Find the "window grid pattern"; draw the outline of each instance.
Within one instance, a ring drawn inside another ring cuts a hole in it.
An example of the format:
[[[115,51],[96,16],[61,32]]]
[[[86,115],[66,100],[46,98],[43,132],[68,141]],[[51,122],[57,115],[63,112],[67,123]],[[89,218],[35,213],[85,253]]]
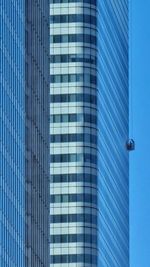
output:
[[[1,12],[0,21],[1,37],[0,60],[0,82],[1,86],[0,91],[0,267],[19,266],[25,267],[25,250],[24,252],[25,238],[24,234],[25,228],[25,205],[24,201],[25,193],[25,168],[24,164],[25,142],[25,134],[24,130],[25,120],[25,115],[24,97],[25,85],[24,53],[25,49],[24,38],[24,31],[25,23],[24,19],[25,13],[23,0],[18,1],[9,1],[1,0],[0,7]]]
[[[69,83],[80,82],[84,83],[83,82],[88,84],[89,85],[90,83],[95,85],[97,81],[96,78],[96,76],[87,74],[85,73],[79,73],[77,74],[61,74],[51,75],[50,78],[50,82],[53,83]]]
[[[51,111],[50,135],[51,145],[51,161],[50,165],[51,181],[50,191],[51,193],[50,216],[57,216],[57,223],[51,220],[50,229],[51,236],[68,236],[64,248],[61,243],[51,243],[50,248],[50,260],[51,266],[65,264],[65,266],[71,266],[71,264],[76,264],[76,266],[84,267],[89,263],[93,266],[97,266],[98,247],[97,238],[93,248],[89,243],[84,242],[84,236],[91,237],[94,228],[97,236],[97,230],[95,221],[98,213],[97,204],[97,150],[96,146],[97,142],[97,117],[96,113],[97,109],[97,51],[96,47],[97,39],[96,33],[97,23],[97,17],[95,7],[96,1],[76,1],[76,7],[71,6],[74,1],[56,1],[50,3],[50,27],[51,31],[50,42],[50,73],[51,81],[50,85]],[[58,221],[66,215],[66,212],[71,213],[71,211],[82,216],[69,217]],[[75,233],[70,233],[70,223],[74,224]],[[83,219],[83,215],[87,213],[88,226]],[[66,227],[64,228],[62,220],[68,220]],[[88,192],[86,191],[85,182],[88,186]],[[71,245],[71,250],[70,245],[72,237],[74,241]],[[82,3],[82,12],[79,7]],[[54,5],[60,2],[60,6]],[[54,247],[57,245],[57,253]],[[83,242],[79,241],[83,238]],[[85,8],[88,4],[88,9]]]
[[[51,143],[55,143],[72,142],[85,142],[90,143],[90,145],[94,144],[95,146],[97,143],[97,136],[89,134],[81,134],[77,133],[79,134],[62,134],[58,135],[60,134],[52,135],[50,137],[50,141]]]
[[[25,166],[26,188],[26,229],[25,234],[26,248],[26,261],[25,266],[30,267],[36,266],[37,267],[45,267],[49,266],[49,175],[49,125],[48,123],[49,119],[49,4],[47,0],[40,1],[34,0],[25,0],[26,8],[26,33],[25,37],[26,45],[26,86],[25,90],[26,96],[26,127],[25,131],[26,137],[26,161]],[[20,264],[16,267],[22,267]]]
[[[63,183],[80,182],[95,184],[96,186],[97,182],[97,177],[98,176],[87,173],[66,173],[62,174],[57,174],[51,175],[51,183]]]
[[[54,15],[50,16],[50,23],[72,23],[70,22],[74,23],[79,22],[92,24],[96,25],[96,17],[94,16],[79,14],[68,14],[66,15]]]
[[[64,235],[51,235],[50,238],[50,242],[55,244],[60,243],[77,243],[75,242],[89,243],[89,246],[96,245],[97,243],[97,237],[95,235],[83,234],[70,234],[66,235],[66,234]]]
[[[50,218],[50,223],[68,223],[81,222],[85,224],[88,223],[96,224],[95,225],[97,228],[97,217],[96,215],[86,214],[61,214],[59,215],[51,215]]]
[[[58,3],[60,4],[65,3],[63,4],[68,3],[66,4],[73,3],[79,3],[88,4],[96,6],[97,0],[50,0],[50,3],[53,4],[58,4]]]
[[[97,123],[97,117],[95,115],[89,114],[78,113],[80,114],[71,113],[73,114],[55,114],[50,116],[50,123],[66,123],[64,122],[68,123],[79,122],[95,124]]]
[[[50,63],[67,63],[71,62],[74,63],[78,62],[87,63],[94,64],[95,66],[96,62],[96,57],[92,55],[88,54],[82,55],[84,54],[61,54],[63,55],[59,54],[61,55],[51,55],[50,58]]]
[[[88,267],[90,263],[92,267],[93,266],[97,266],[97,256],[92,254],[91,255],[89,254],[60,254],[62,255],[57,255],[51,256],[51,263],[54,264],[68,264],[70,265],[72,263],[77,263],[75,264],[79,263],[84,265],[82,266],[87,266],[84,264],[88,264]]]

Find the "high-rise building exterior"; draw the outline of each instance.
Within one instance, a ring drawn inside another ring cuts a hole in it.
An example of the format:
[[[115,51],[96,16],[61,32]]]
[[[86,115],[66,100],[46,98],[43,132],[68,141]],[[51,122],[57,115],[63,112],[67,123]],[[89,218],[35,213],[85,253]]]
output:
[[[126,142],[128,138],[128,134],[129,128],[128,124],[129,118],[128,109],[129,104],[128,89],[128,0],[115,1],[101,0],[98,6],[99,13],[98,32],[98,42],[99,46],[98,67],[99,73],[98,80],[99,104],[98,108],[99,112],[99,119],[98,123],[99,133],[99,175],[99,184],[98,186],[100,194],[99,199],[99,208],[100,212],[99,223],[99,245],[100,251],[99,266],[110,266],[121,267],[129,266],[129,180],[129,171],[128,152],[126,148]]]
[[[26,88],[25,92],[26,128],[25,132],[26,134],[26,162],[25,166],[26,186],[26,204],[25,208],[26,212],[26,251],[26,259],[25,266],[30,267],[45,267],[49,266],[49,185],[49,117],[49,41],[49,0],[32,0],[25,1],[26,7],[26,32],[25,36],[26,42]]]
[[[25,172],[24,168],[25,138],[24,139],[25,131],[25,111],[24,98],[25,86],[24,82],[25,78],[24,71],[24,54],[25,46],[24,41],[25,13],[23,0],[14,1],[1,0],[0,3],[0,266],[3,267],[13,266],[17,267],[20,266],[24,267],[24,249],[25,211],[25,203],[24,199],[25,193]]]
[[[49,168],[49,0],[41,0],[18,0],[14,1],[2,0],[0,2],[0,267],[45,267],[49,266]]]
[[[126,142],[128,138],[128,0],[51,0],[50,7],[50,111],[50,151],[51,155],[50,170],[51,181],[50,186],[50,266],[79,266],[89,267],[93,266],[110,267],[124,267],[129,266],[129,216],[128,211],[129,207],[128,194],[129,187],[128,158],[128,152],[126,148]]]

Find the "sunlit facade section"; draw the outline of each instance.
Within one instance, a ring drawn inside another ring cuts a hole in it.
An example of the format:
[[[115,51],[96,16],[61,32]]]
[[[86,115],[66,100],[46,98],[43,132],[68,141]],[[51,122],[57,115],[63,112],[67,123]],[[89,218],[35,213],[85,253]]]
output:
[[[25,143],[25,101],[24,97],[25,87],[24,53],[25,49],[24,35],[25,19],[24,0],[9,1],[3,0],[0,3],[0,74],[0,267],[7,267],[12,266],[16,267],[20,266],[25,267],[24,258],[25,253],[24,249],[25,241],[25,171],[24,165]]]
[[[99,183],[98,187],[100,192],[99,205],[100,209],[99,224],[99,247],[100,251],[99,260],[99,266],[103,267],[107,266],[124,267],[129,266],[129,160],[128,151],[126,148],[126,141],[128,140],[129,122],[128,71],[129,73],[128,58],[128,0],[122,0],[116,1],[112,0],[102,0],[98,2],[98,66],[99,72],[98,79],[99,117],[98,115],[99,140],[98,144],[99,150]]]

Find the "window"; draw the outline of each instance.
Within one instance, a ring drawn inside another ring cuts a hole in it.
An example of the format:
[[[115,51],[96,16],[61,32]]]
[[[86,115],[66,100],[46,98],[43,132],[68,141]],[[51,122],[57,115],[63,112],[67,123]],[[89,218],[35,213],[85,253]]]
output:
[[[82,34],[80,34],[76,36],[76,41],[79,42],[83,42],[84,40],[84,35]]]
[[[84,120],[84,115],[82,114],[77,114],[77,122],[83,122]]]
[[[68,102],[82,102],[82,101],[93,104],[96,104],[96,95],[80,94],[61,94],[59,95],[51,95],[51,103],[55,103]]]
[[[69,42],[77,42],[77,40],[78,36],[79,36],[81,35],[71,34],[69,35],[68,36]]]
[[[95,155],[89,154],[53,154],[55,155],[51,155],[51,163],[60,162],[79,162],[79,161],[83,162],[83,159],[85,163],[91,163],[96,164],[97,162],[97,157]]]
[[[69,157],[69,162],[76,162],[77,160],[77,154],[70,154]]]
[[[69,122],[76,122],[77,120],[77,114],[69,114]]]
[[[64,182],[68,182],[68,174],[65,174],[61,175],[61,181]]]
[[[79,202],[79,198],[80,194],[79,195],[75,194],[70,194],[69,197],[69,202]],[[77,199],[78,196],[78,201]]]
[[[98,1],[94,0],[50,0],[50,3],[54,3],[52,4],[59,3],[74,3],[78,2],[90,4],[96,6],[96,2]]]
[[[84,194],[78,194],[77,198],[77,202],[83,202],[84,200]]]
[[[57,55],[54,57],[55,63],[59,63],[61,59],[60,55]]]
[[[50,138],[50,142],[53,143],[57,143],[61,142],[61,135],[51,135]]]
[[[54,115],[53,118],[53,122],[56,123],[60,123],[61,121],[61,115],[59,113],[58,115]]]
[[[70,14],[68,15],[56,15],[50,16],[50,23],[64,23],[68,22],[66,23],[79,22],[89,23],[95,25],[96,25],[96,17],[91,15],[90,17],[90,15],[86,15],[86,13],[83,17],[83,14]]]
[[[84,74],[84,80],[83,78],[83,74],[64,74],[62,75],[51,75],[50,78],[50,82],[53,83],[58,83],[63,82],[61,83],[66,82],[64,83],[69,82],[83,82],[83,81],[89,84],[91,83],[96,84],[96,77],[92,75],[86,74]]]
[[[66,35],[54,35],[50,37],[50,42],[53,43],[59,43],[63,42],[61,43],[70,42],[84,42],[94,44],[96,44],[96,37],[91,35],[86,34],[82,35],[84,34],[68,34],[70,35],[64,34]]]
[[[52,175],[50,176],[51,180],[51,182],[55,183],[66,182],[84,182],[88,183],[97,184],[97,176],[95,175],[90,174],[86,173],[74,173],[72,174],[62,174]]]
[[[61,60],[60,58],[61,61],[59,62],[68,62],[69,60],[68,59],[69,55],[61,55]]]
[[[76,94],[70,94],[69,96],[68,94],[69,102],[76,102]]]
[[[81,62],[93,64],[96,64],[96,57],[91,55],[91,56],[87,54],[83,55],[84,54],[66,54],[62,55],[63,54],[59,55],[51,55],[50,58],[50,62],[53,63],[59,63],[74,62]]]
[[[61,35],[55,35],[51,36],[51,40],[50,38],[51,42],[56,43],[60,43],[61,41]]]
[[[80,242],[84,242],[92,244],[96,244],[97,240],[97,237],[95,235],[89,234],[66,234],[64,235],[51,235],[50,238],[51,243],[69,243]]]
[[[53,76],[54,78],[54,83],[60,83],[61,81],[61,76],[59,75],[55,75]]]
[[[83,154],[77,154],[77,162],[83,162]]]
[[[61,163],[65,162],[69,162],[69,154],[61,154],[60,160],[61,159],[59,162],[63,162]]]
[[[61,95],[51,95],[50,98],[50,102],[53,103],[57,103],[61,102]]]
[[[84,122],[96,124],[97,123],[97,119],[95,115],[87,114],[55,114],[57,115],[52,115],[50,116],[50,120],[52,123],[69,122]]]
[[[77,214],[69,214],[68,217],[68,222],[77,222]]]
[[[68,15],[60,15],[60,22],[63,23],[67,23],[68,21]]]
[[[60,195],[51,195],[51,201],[49,202],[54,203],[60,203],[64,202],[62,203],[69,202],[84,202],[96,204],[97,202],[97,197],[96,195],[86,194],[62,194]]]
[[[61,19],[60,15],[55,15],[57,16],[53,16],[53,23],[60,23],[61,22],[60,18]]]
[[[54,255],[50,257],[51,264],[52,263],[71,263],[75,262],[79,263],[79,262],[91,264],[97,264],[97,257],[96,255],[86,254],[70,254],[64,255],[65,254],[61,255]]]
[[[83,74],[77,74],[76,81],[79,82],[83,82]]]
[[[67,35],[61,35],[61,41],[62,43],[69,42],[69,35],[65,34]]]
[[[86,83],[90,83],[91,81],[91,75],[84,73],[84,82]]]
[[[73,242],[77,242],[77,235],[73,234],[70,234],[68,237],[68,242],[72,242],[71,243]]]
[[[68,235],[61,235],[61,242],[59,243],[68,243]]]
[[[76,142],[77,140],[77,134],[70,134],[68,135],[69,139],[68,137],[68,142]]]
[[[68,177],[68,182],[73,182],[77,180],[77,174],[69,174]]]
[[[54,202],[56,203],[60,203],[61,201],[61,195],[54,195]]]
[[[62,142],[68,142],[69,141],[68,138],[68,134],[64,134],[60,135],[61,139],[60,137],[61,141]]]
[[[84,134],[84,141],[90,143],[91,137],[91,135],[89,134]],[[94,137],[94,136],[93,135],[93,137]]]
[[[76,78],[76,74],[70,74],[69,77],[68,82],[76,82],[78,80]]]
[[[62,122],[66,122],[70,121],[69,118],[69,114],[62,114],[62,119],[61,120]]]
[[[90,82],[94,84],[96,84],[97,83],[96,76],[91,75],[90,78]]]
[[[69,19],[69,23],[74,22],[78,22],[76,14],[69,14],[68,19]]]
[[[62,94],[61,97],[61,102],[68,102],[69,95],[67,94]]]
[[[81,94],[76,94],[76,102],[82,102],[83,100],[83,96],[85,95]]]

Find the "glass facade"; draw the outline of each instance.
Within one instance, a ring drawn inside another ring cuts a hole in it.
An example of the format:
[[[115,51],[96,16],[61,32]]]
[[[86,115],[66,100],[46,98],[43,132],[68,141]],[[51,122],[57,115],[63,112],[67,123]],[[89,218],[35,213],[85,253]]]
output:
[[[117,1],[109,0],[52,0],[50,4],[50,111],[50,152],[51,156],[50,167],[51,180],[50,187],[50,266],[100,267],[129,267],[129,194],[128,152],[126,148],[126,141],[128,137],[128,0]]]
[[[26,120],[25,121],[26,126],[25,130],[26,142],[26,160],[25,167],[26,189],[26,200],[25,204],[26,216],[26,233],[25,238],[26,252],[26,267],[45,267],[49,266],[49,185],[49,109],[49,1],[45,0],[40,1],[34,0],[26,0],[26,25],[25,29],[26,31],[25,37],[26,45],[26,76],[25,99]]]
[[[50,101],[50,125],[51,157],[50,170],[51,178],[50,191],[51,195],[50,202],[50,260],[51,266],[97,266],[99,249],[98,246],[98,227],[97,223],[98,213],[98,189],[97,184],[98,172],[97,157],[98,153],[97,140],[98,133],[97,120],[97,78],[98,74],[97,67],[97,12],[95,4],[89,1],[74,1],[66,2],[56,1],[50,4],[50,82]]]
[[[0,102],[0,267],[45,267],[49,266],[49,203],[50,199],[49,194],[49,1],[23,0],[7,1],[9,0],[0,0],[0,43]]]
[[[2,0],[0,2],[0,37],[1,41],[0,54],[0,266],[3,267],[17,266],[25,267],[24,257],[25,253],[24,249],[25,241],[25,205],[24,201],[25,197],[25,174],[24,165],[25,143],[25,116],[24,93],[25,89],[24,82],[25,78],[24,61],[25,60],[24,55],[25,46],[24,37],[25,17],[24,2],[23,0],[10,1]]]
[[[100,189],[99,202],[100,211],[99,222],[99,247],[100,251],[99,260],[99,266],[103,267],[107,266],[124,267],[129,266],[129,171],[128,152],[126,148],[126,140],[128,140],[128,123],[129,119],[128,114],[128,106],[129,102],[128,93],[128,0],[112,1],[114,0],[102,0],[98,2],[99,17],[98,22],[98,45],[99,49],[98,58],[98,67],[99,71],[98,82],[99,113],[98,126],[99,130],[98,147],[100,148],[99,153],[99,171],[98,188]]]

